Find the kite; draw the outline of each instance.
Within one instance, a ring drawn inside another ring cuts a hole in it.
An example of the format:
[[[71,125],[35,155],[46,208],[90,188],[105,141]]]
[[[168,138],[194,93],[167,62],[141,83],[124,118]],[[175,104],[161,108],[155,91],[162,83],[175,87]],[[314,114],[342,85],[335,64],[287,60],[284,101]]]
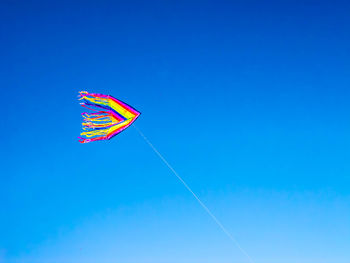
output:
[[[80,143],[86,143],[101,140],[108,140],[121,132],[131,125],[139,116],[141,113],[125,103],[109,95],[98,94],[94,93],[89,93],[85,91],[80,91],[79,100],[83,100],[80,105],[90,110],[89,112],[83,112],[82,115],[84,120],[82,124],[84,131],[80,135],[85,137],[78,137]]]

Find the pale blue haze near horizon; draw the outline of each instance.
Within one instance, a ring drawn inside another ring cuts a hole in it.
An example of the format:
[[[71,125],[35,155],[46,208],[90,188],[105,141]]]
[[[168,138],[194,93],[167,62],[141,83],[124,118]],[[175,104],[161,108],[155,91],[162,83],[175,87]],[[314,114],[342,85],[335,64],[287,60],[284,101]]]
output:
[[[81,130],[81,109],[77,100],[78,91],[82,90],[113,95],[143,112],[135,124],[143,132],[239,242],[256,263],[350,263],[350,255],[350,9],[350,1],[6,1],[0,2],[0,56],[1,117],[0,263],[207,263],[249,262],[131,126],[112,140],[82,145],[76,139]]]

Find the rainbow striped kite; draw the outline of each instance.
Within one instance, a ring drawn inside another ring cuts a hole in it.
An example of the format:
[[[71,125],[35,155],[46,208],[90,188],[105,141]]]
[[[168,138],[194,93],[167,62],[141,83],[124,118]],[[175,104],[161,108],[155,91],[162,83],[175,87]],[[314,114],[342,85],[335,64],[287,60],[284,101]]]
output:
[[[93,93],[89,93],[85,91],[81,91],[79,96],[82,101],[81,105],[91,111],[82,113],[84,120],[82,124],[84,132],[81,133],[81,136],[85,136],[85,138],[79,137],[79,142],[84,143],[100,140],[108,140],[115,136],[128,127],[139,117],[140,113],[130,106],[123,102],[114,98],[110,95],[106,95]]]

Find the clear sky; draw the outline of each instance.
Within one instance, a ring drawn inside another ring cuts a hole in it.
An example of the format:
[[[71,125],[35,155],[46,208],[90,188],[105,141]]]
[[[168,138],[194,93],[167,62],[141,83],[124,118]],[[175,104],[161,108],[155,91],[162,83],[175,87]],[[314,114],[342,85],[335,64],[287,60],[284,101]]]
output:
[[[81,129],[81,111],[77,98],[79,90],[110,94],[126,102],[142,112],[137,125],[233,235],[256,263],[346,263],[350,262],[350,38],[350,1],[48,1],[16,1],[2,0],[0,6],[0,80],[2,108],[0,155],[0,263],[209,263],[248,262],[244,256],[225,235],[132,127],[117,136],[113,140],[82,145],[76,139]]]

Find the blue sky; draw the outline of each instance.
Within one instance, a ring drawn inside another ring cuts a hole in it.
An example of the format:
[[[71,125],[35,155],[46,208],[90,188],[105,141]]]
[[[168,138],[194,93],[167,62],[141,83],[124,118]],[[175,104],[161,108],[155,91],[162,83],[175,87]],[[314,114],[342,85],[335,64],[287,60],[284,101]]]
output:
[[[132,127],[110,141],[81,145],[76,140],[81,128],[81,110],[77,100],[78,91],[82,90],[113,95],[138,109],[143,115],[134,123],[138,126],[239,242],[256,263],[306,263],[350,262],[350,192],[349,188],[350,80],[350,4],[344,1],[57,1],[1,1],[0,79],[2,102],[0,212],[0,263],[38,262],[165,263],[248,262],[245,258],[155,154]]]

